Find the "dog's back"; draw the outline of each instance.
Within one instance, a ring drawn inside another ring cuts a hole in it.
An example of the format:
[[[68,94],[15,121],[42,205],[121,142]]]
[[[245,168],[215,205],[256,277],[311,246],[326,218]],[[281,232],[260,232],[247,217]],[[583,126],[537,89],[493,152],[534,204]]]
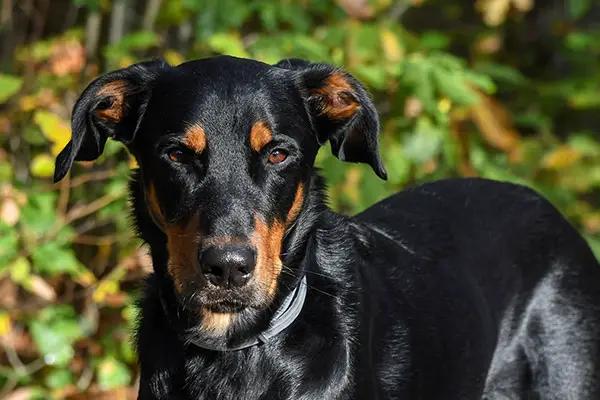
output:
[[[363,236],[364,247],[372,249],[365,262],[363,278],[366,292],[377,294],[370,313],[363,318],[387,341],[373,341],[368,357],[378,359],[385,378],[397,377],[399,391],[405,376],[415,377],[408,392],[429,398],[459,399],[476,398],[484,388],[489,398],[600,399],[600,376],[598,372],[600,325],[600,267],[584,240],[548,201],[526,187],[480,179],[450,179],[414,187],[382,201],[354,218],[357,236]],[[389,349],[400,347],[406,351],[394,352]],[[404,365],[402,373],[395,365]]]

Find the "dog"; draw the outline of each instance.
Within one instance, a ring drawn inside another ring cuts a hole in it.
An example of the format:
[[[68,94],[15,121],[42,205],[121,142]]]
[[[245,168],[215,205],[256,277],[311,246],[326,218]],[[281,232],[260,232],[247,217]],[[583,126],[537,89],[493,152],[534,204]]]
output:
[[[144,281],[136,339],[140,370],[139,399],[294,399],[423,399],[427,400],[512,399],[600,399],[600,266],[580,233],[543,197],[525,186],[477,178],[453,178],[412,186],[351,217],[338,214],[327,207],[323,180],[313,163],[320,148],[329,143],[333,154],[342,161],[367,164],[380,179],[388,179],[379,151],[379,117],[370,95],[357,79],[337,66],[287,58],[274,65],[228,56],[216,56],[172,66],[157,58],[104,74],[89,84],[73,107],[71,140],[56,158],[54,181],[61,181],[75,161],[92,161],[100,156],[108,138],[122,142],[139,163],[130,183],[133,217],[139,236],[149,247],[155,271]]]

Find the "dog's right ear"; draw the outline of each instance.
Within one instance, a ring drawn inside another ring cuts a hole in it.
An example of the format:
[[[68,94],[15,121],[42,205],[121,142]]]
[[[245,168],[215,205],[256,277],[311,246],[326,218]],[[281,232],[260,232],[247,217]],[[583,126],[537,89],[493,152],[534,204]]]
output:
[[[60,181],[68,172],[74,161],[91,161],[96,159],[102,154],[106,142],[109,137],[122,142],[126,145],[130,144],[135,137],[150,97],[152,84],[162,69],[169,68],[168,64],[161,60],[153,60],[135,64],[127,68],[117,70],[106,74],[94,80],[84,91],[74,106],[71,122],[72,132],[72,137],[66,146],[57,156],[54,175],[54,182]]]

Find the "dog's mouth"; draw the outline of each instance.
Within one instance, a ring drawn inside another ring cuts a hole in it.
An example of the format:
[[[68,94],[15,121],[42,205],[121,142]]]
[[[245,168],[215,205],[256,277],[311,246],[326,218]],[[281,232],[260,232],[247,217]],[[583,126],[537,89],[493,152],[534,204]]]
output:
[[[210,302],[205,302],[203,305],[204,308],[212,312],[219,313],[236,313],[242,311],[248,307],[247,303],[239,300],[224,299]]]

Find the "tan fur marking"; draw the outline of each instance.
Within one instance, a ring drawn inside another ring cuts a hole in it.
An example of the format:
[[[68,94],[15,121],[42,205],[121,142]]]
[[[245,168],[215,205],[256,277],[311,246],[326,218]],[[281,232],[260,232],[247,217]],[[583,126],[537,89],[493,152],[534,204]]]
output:
[[[120,122],[125,116],[125,96],[127,89],[127,84],[123,79],[108,83],[98,91],[97,96],[104,96],[112,98],[112,104],[109,108],[96,110],[95,112],[98,117],[105,120],[109,120],[113,122]]]
[[[256,151],[258,151],[272,140],[272,132],[268,125],[265,121],[258,121],[253,124],[251,129],[250,136],[250,143],[252,148]]]
[[[252,238],[253,243],[257,249],[257,262],[255,270],[257,280],[260,282],[261,286],[266,288],[268,296],[272,299],[275,293],[277,285],[277,280],[281,272],[283,266],[280,257],[283,238],[285,231],[285,226],[282,222],[275,220],[270,227],[260,217],[255,216],[255,231]]]
[[[167,247],[169,255],[168,266],[168,271],[175,284],[175,288],[179,293],[183,292],[186,283],[192,280],[196,274],[197,261],[193,255],[197,253],[198,243],[199,239],[197,235],[199,222],[197,216],[184,226],[170,225],[166,227],[167,239]]]
[[[184,144],[192,150],[197,153],[201,153],[206,147],[206,137],[204,129],[198,125],[193,125],[186,130],[184,138]]]
[[[315,90],[314,92],[325,97],[326,101],[321,112],[332,119],[347,119],[352,117],[357,112],[360,107],[360,105],[344,92],[354,92],[354,90],[343,76],[338,73],[334,73],[327,78],[325,84],[322,88]]]
[[[227,313],[216,313],[209,310],[204,309],[202,312],[202,324],[204,328],[214,335],[222,335],[226,333],[229,327],[233,321],[233,314]]]
[[[286,219],[286,223],[289,227],[295,220],[300,212],[304,199],[304,188],[302,184],[300,184],[297,189],[293,203],[289,211]]]
[[[151,213],[153,217],[156,221],[158,223],[163,227],[165,223],[164,217],[159,204],[156,194],[155,188],[153,184],[150,184],[149,188],[146,194],[146,200],[149,208],[149,212]]]

